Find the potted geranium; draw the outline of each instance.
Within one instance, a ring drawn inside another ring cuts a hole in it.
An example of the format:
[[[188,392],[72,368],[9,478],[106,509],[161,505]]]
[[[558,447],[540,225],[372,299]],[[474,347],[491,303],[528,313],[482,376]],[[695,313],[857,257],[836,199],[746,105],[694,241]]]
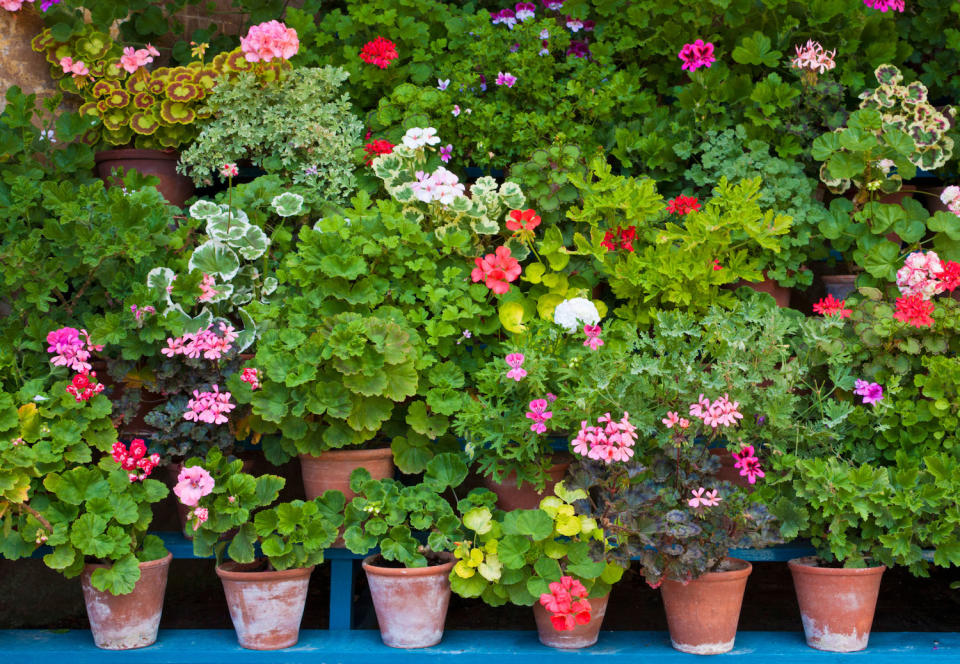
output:
[[[365,558],[363,562],[383,641],[387,646],[401,648],[420,648],[434,645],[441,641],[451,591],[449,576],[456,561],[451,553],[461,532],[461,523],[449,501],[441,495],[446,489],[459,486],[467,476],[467,467],[458,455],[447,453],[436,456],[428,463],[422,484],[406,487],[392,479],[374,479],[366,469],[359,468],[351,475],[351,487],[356,495],[346,507],[343,539],[353,553],[366,554],[378,547],[380,552]],[[414,537],[415,533],[426,533],[426,544]]]
[[[274,505],[285,480],[275,475],[253,476],[243,473],[241,460],[228,461],[217,449],[211,449],[206,459],[192,458],[187,461],[173,491],[189,510],[195,555],[204,556],[217,555],[216,571],[223,584],[231,617],[241,647],[259,650],[282,649],[296,644],[312,571],[324,560],[324,550],[334,542],[343,517],[344,498],[339,492],[329,492],[313,501],[296,500]],[[231,560],[223,560],[224,550]]]
[[[554,487],[554,495],[543,497],[538,509],[520,509],[507,512],[493,511],[489,494],[473,492],[459,505],[464,527],[470,537],[458,543],[454,554],[458,560],[450,575],[452,591],[464,597],[479,597],[494,607],[509,602],[520,605],[532,605],[541,643],[555,648],[572,649],[588,647],[597,641],[609,597],[610,587],[622,577],[625,567],[607,558],[606,536],[592,517],[575,514],[572,502],[588,498],[583,490],[567,491],[561,482]]]

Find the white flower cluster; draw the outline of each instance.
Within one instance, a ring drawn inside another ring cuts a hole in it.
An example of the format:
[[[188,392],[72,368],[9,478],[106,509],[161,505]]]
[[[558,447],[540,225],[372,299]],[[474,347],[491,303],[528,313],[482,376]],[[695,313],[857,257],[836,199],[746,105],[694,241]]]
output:
[[[440,139],[435,128],[431,127],[425,128],[412,128],[407,131],[402,139],[402,144],[413,151],[429,145],[435,145],[439,143]]]
[[[596,306],[589,299],[577,297],[563,301],[556,306],[554,314],[554,322],[564,328],[567,333],[574,333],[583,325],[596,325],[601,318]]]
[[[410,185],[415,197],[419,200],[426,203],[437,201],[445,205],[451,204],[455,198],[464,196],[465,187],[454,173],[441,166],[437,170],[429,174],[419,170],[416,174],[416,181]]]
[[[954,214],[960,216],[960,187],[953,185],[945,188],[941,194],[941,202]]]

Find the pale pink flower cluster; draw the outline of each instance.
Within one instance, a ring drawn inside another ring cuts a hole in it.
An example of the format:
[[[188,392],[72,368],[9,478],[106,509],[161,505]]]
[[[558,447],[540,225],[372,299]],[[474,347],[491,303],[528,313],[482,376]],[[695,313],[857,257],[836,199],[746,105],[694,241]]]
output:
[[[521,367],[525,360],[525,356],[520,353],[512,353],[505,356],[505,362],[512,368],[506,373],[507,378],[511,378],[518,382],[522,380],[527,375],[527,371]]]
[[[247,61],[252,62],[264,61],[268,62],[275,58],[288,60],[298,52],[299,42],[296,30],[288,27],[276,20],[271,20],[251,27],[246,36],[241,38],[241,48]]]
[[[943,291],[944,287],[938,275],[943,271],[943,266],[936,252],[929,251],[925,252],[913,252],[907,256],[904,266],[899,269],[897,273],[896,283],[902,294],[908,296],[919,294],[924,300],[928,300],[934,295]]]
[[[835,68],[836,64],[834,58],[836,54],[836,50],[830,51],[825,50],[821,44],[813,40],[809,40],[804,47],[795,46],[796,55],[791,62],[792,66],[797,69],[804,69],[815,72],[824,73]]]
[[[624,412],[622,419],[618,422],[612,420],[609,412],[596,420],[600,426],[587,426],[587,420],[581,421],[581,429],[573,440],[574,452],[591,459],[603,461],[608,465],[613,461],[627,462],[634,454],[633,447],[637,439],[636,429],[628,420],[629,414]]]
[[[159,57],[159,52],[151,44],[147,44],[145,49],[135,49],[132,47],[124,47],[123,54],[120,59],[121,66],[129,73],[134,73],[139,69],[153,62],[154,57]]]
[[[27,2],[33,3],[35,0],[0,0],[0,7],[8,11],[13,12],[19,11],[24,3]]]
[[[259,375],[258,369],[254,368],[244,368],[242,371],[240,380],[249,384],[252,391],[260,388]]]
[[[215,485],[215,481],[208,471],[201,466],[182,467],[178,475],[176,484],[173,491],[183,505],[192,507],[197,505],[201,497],[211,494]]]
[[[534,420],[534,422],[530,427],[531,431],[540,434],[546,432],[546,427],[545,422],[552,418],[552,411],[547,411],[548,403],[547,399],[537,399],[529,402],[529,407],[530,411],[526,414],[527,418]]]
[[[192,359],[202,358],[212,360],[216,360],[231,350],[233,341],[238,337],[234,327],[222,322],[218,325],[223,336],[219,336],[211,329],[212,325],[195,334],[187,333],[180,337],[167,339],[167,348],[161,349],[161,353],[168,357],[183,355]]]
[[[691,508],[697,508],[701,506],[706,507],[710,507],[718,505],[722,499],[718,496],[718,492],[716,489],[709,491],[702,487],[697,489],[692,490],[693,497],[687,501]]]
[[[660,421],[669,429],[676,425],[681,429],[685,429],[689,427],[690,423],[688,419],[680,418],[678,412],[672,411],[667,413],[667,416]]]
[[[227,414],[237,406],[230,402],[231,392],[219,392],[219,386],[215,384],[210,392],[193,391],[194,398],[189,400],[184,417],[185,421],[204,422],[212,424],[222,424],[228,422]]]
[[[152,306],[148,305],[142,308],[138,308],[136,304],[130,306],[131,313],[134,315],[136,321],[142,320],[144,316],[156,313],[156,309]]]
[[[55,366],[65,366],[76,372],[87,372],[93,367],[88,361],[92,352],[98,352],[103,350],[103,345],[95,345],[90,342],[90,337],[86,330],[80,330],[70,327],[65,327],[49,332],[47,336],[48,352],[54,354],[51,363]]]
[[[740,402],[730,402],[727,394],[711,402],[700,393],[697,403],[689,405],[689,415],[700,419],[707,425],[716,429],[718,425],[725,426],[734,426],[743,416],[738,410]]]
[[[78,60],[74,61],[71,57],[66,56],[60,59],[59,63],[62,68],[64,73],[72,74],[74,78],[87,76],[89,72],[88,68],[82,60]]]
[[[464,196],[465,186],[459,182],[458,176],[442,166],[432,173],[428,174],[423,171],[416,171],[416,181],[410,185],[415,197],[422,202],[429,203],[437,201],[444,205],[451,205],[456,198]]]
[[[212,300],[219,292],[214,288],[215,284],[215,280],[213,276],[205,274],[203,274],[203,279],[199,286],[201,290],[201,295],[197,297],[197,302],[206,302]]]
[[[194,531],[198,530],[200,525],[208,520],[208,509],[203,507],[196,507],[188,514],[188,518],[193,520],[193,524],[192,527]]]
[[[222,177],[226,178],[237,177],[239,173],[238,165],[234,163],[224,163],[220,168],[220,173]]]
[[[942,203],[948,207],[949,211],[958,216],[960,216],[960,186],[952,185],[945,188],[941,193],[940,199]]]
[[[591,350],[596,350],[605,343],[600,337],[601,331],[601,327],[598,325],[584,325],[584,332],[586,336],[586,340],[584,341],[583,345],[591,348]]]

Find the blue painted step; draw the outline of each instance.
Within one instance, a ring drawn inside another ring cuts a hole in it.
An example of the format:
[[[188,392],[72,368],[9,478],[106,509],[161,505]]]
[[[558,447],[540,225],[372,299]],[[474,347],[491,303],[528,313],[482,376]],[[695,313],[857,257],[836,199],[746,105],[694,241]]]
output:
[[[88,630],[73,630],[61,633],[39,630],[0,630],[0,650],[4,662],[22,664],[68,661],[72,664],[102,664],[106,662],[135,662],[139,664],[195,664],[263,662],[318,664],[382,664],[385,660],[399,664],[449,664],[453,656],[457,664],[528,664],[535,662],[607,661],[613,659],[654,663],[707,661],[672,650],[666,632],[602,632],[597,646],[580,651],[563,651],[542,647],[533,631],[458,631],[446,633],[440,645],[428,649],[396,650],[382,645],[378,631],[333,632],[314,630],[302,630],[298,646],[281,651],[255,651],[239,648],[232,630],[162,630],[155,646],[121,653],[96,649]],[[722,661],[733,659],[744,662],[796,664],[838,662],[860,662],[872,664],[954,664],[960,660],[960,633],[873,633],[868,650],[857,653],[839,654],[816,651],[806,646],[802,634],[795,632],[740,632],[733,652],[715,657]]]

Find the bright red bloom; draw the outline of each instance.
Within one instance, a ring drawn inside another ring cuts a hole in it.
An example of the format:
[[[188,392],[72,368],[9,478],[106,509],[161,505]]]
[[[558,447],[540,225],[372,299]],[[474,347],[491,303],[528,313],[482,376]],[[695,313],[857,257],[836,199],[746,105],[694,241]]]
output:
[[[386,140],[378,139],[370,142],[365,145],[364,148],[368,156],[364,163],[369,166],[371,165],[374,158],[382,154],[390,154],[395,146],[395,145]]]
[[[823,298],[813,305],[813,311],[818,314],[829,316],[839,314],[840,318],[848,318],[851,314],[852,310],[844,308],[845,304],[845,300],[836,300],[832,294],[828,294],[825,298]]]
[[[719,271],[723,269],[723,268],[720,264],[718,259],[714,259],[713,262],[713,271]]]
[[[475,263],[477,267],[472,270],[471,277],[473,282],[484,281],[485,285],[496,294],[503,294],[509,291],[509,283],[517,279],[522,271],[517,259],[511,256],[511,250],[504,245],[496,249],[494,254],[488,254],[482,258],[475,258]]]
[[[606,231],[601,246],[604,246],[609,251],[614,251],[618,249],[624,249],[630,252],[634,251],[632,243],[636,236],[636,226],[630,226],[625,229],[618,226],[614,231]]]
[[[940,280],[942,288],[949,292],[953,292],[960,284],[960,263],[948,260],[942,262],[942,270],[934,275]]]
[[[896,310],[893,318],[909,324],[915,327],[931,327],[934,321],[931,315],[934,310],[935,306],[933,302],[923,299],[922,295],[918,293],[908,296],[896,298]]]
[[[76,402],[81,402],[86,401],[104,390],[104,385],[96,382],[96,373],[90,371],[84,370],[74,376],[71,381],[71,384],[66,387],[66,392],[75,398]]]
[[[677,197],[668,201],[667,212],[673,214],[683,215],[693,211],[699,211],[701,207],[696,197],[690,197],[679,195]]]
[[[390,40],[377,36],[375,39],[364,45],[359,56],[364,62],[375,65],[382,69],[387,68],[391,61],[399,57],[396,49],[396,45]]]
[[[506,225],[509,230],[518,231],[533,231],[541,222],[541,217],[531,208],[526,210],[511,210]]]

